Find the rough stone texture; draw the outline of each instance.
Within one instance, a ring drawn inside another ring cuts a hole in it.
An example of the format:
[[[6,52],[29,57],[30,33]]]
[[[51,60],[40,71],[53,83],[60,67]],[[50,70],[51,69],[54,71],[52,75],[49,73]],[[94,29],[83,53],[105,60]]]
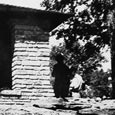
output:
[[[39,97],[37,101],[35,100],[27,100],[21,97],[22,98],[18,99],[13,97],[1,97],[0,100],[0,115],[115,115],[115,100],[106,100],[98,101],[94,99],[80,98],[74,99],[76,98],[67,98],[68,100],[68,102],[63,101],[63,99],[59,98],[58,99],[53,97]]]
[[[71,110],[71,115],[77,115],[75,114],[80,115],[115,115],[115,100],[105,100],[99,101],[95,99],[79,98],[76,99],[72,98],[68,98],[68,102],[63,101],[63,99],[49,98],[51,99],[47,98],[39,98],[39,100],[35,102],[33,102],[35,107],[42,108],[51,109],[57,111],[55,112],[59,111],[57,110],[64,111],[68,112],[68,110]],[[75,112],[76,110],[76,114]],[[66,115],[66,113],[64,114]]]
[[[15,25],[14,30],[15,43],[14,44],[14,50],[12,66],[12,77],[13,83],[12,81],[13,89],[14,90],[21,90],[23,98],[24,97],[30,99],[34,99],[41,96],[54,96],[53,90],[49,80],[50,78],[49,58],[50,51],[49,47],[48,38],[48,33],[41,30],[38,26],[20,25]]]
[[[62,110],[58,110],[56,111],[48,109],[41,108],[37,108],[30,105],[26,105],[22,106],[18,105],[9,105],[11,106],[8,105],[6,106],[4,106],[4,108],[0,106],[0,114],[3,115],[76,115],[76,112],[68,110],[69,111],[65,110],[67,111]]]

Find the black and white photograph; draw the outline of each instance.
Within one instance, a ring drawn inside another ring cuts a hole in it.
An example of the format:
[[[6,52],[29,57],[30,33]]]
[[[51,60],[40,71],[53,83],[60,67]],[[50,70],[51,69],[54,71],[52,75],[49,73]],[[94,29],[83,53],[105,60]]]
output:
[[[115,0],[0,0],[0,115],[115,115]]]

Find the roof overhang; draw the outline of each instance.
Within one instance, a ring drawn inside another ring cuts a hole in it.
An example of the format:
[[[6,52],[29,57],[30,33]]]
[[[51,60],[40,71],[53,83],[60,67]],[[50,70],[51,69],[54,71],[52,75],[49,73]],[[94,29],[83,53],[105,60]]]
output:
[[[24,16],[36,17],[38,20],[39,18],[44,20],[47,19],[50,23],[50,27],[48,31],[50,31],[57,27],[58,25],[65,21],[69,18],[72,17],[72,14],[66,14],[52,11],[48,11],[35,9],[30,8],[20,7],[10,5],[6,5],[0,4],[0,17],[4,15],[5,16],[7,17],[5,18],[18,18],[18,19],[26,17]]]

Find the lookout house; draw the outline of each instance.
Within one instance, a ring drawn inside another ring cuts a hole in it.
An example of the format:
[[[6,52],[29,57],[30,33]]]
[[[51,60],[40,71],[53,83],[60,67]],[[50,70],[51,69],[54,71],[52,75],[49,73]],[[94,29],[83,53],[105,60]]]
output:
[[[49,53],[50,53],[48,40],[49,36],[49,32],[68,18],[71,16],[69,15],[55,12],[39,10],[21,7],[19,7],[8,5],[0,5],[0,89],[10,89],[11,93],[13,91],[20,91],[23,97],[36,98],[40,96],[54,96],[53,92],[52,87],[49,80],[50,76],[49,61]]]

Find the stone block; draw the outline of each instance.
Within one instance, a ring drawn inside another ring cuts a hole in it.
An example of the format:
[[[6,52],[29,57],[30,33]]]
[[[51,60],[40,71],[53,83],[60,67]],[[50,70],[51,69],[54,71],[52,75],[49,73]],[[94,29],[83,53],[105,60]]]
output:
[[[29,79],[30,77],[30,75],[26,75],[28,74],[24,75],[14,75],[12,78],[13,81],[17,79],[23,79],[21,80],[25,79]]]
[[[46,86],[44,85],[34,85],[33,88],[38,89],[43,89],[47,90],[48,89],[52,89],[52,86],[51,85],[47,86],[49,85]]]
[[[44,70],[48,70],[49,67],[45,67],[35,66],[31,66],[25,65],[23,66],[18,64],[12,67],[12,71],[18,70],[16,71],[21,70],[30,70],[37,71]]]
[[[20,67],[22,64],[22,62],[20,61],[16,61],[12,62],[12,67],[19,65]]]
[[[16,70],[12,72],[12,74],[13,76],[18,75],[36,75],[34,76],[40,75],[40,71],[32,70],[26,70],[23,68],[19,69],[21,70]]]
[[[54,95],[54,93],[39,93],[38,91],[38,95],[41,95],[38,97],[53,97]]]
[[[25,60],[26,59],[29,57],[25,56],[13,56],[12,62]]]
[[[50,71],[46,70],[48,71],[40,71],[40,74],[43,76],[50,76]]]
[[[33,66],[40,67],[42,63],[43,64],[48,65],[49,63],[48,61],[46,64],[40,61],[30,61],[24,60],[22,61],[15,61],[12,63],[12,67],[16,65],[21,65],[23,70],[24,65],[25,66]],[[21,67],[20,66],[20,68],[21,68]]]
[[[28,48],[24,47],[25,48],[20,47],[19,48],[15,48],[14,51],[15,52],[31,52],[29,53],[34,52],[38,52],[38,49],[33,47],[31,48],[30,48],[26,47]]]
[[[48,57],[35,56],[23,57],[25,56],[21,57],[20,57],[16,59],[15,56],[13,60],[13,61],[17,60],[22,61],[20,60],[24,60],[37,61],[49,61],[51,59]]]
[[[17,41],[14,45],[14,48],[28,48],[29,46],[29,44],[18,42]]]
[[[37,48],[37,49],[41,48],[45,49],[49,49],[49,43],[47,42],[41,42],[27,41],[25,39],[25,42],[21,42],[20,40],[18,41],[17,39],[14,45],[15,48]]]

